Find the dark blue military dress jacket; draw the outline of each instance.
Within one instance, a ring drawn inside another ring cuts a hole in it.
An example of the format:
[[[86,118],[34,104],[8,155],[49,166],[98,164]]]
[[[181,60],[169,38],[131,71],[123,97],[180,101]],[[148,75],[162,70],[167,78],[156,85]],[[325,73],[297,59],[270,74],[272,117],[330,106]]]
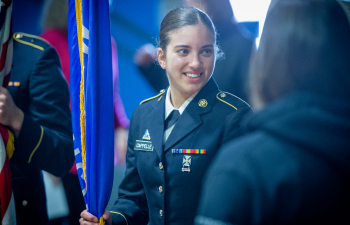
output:
[[[48,219],[46,209],[46,201],[44,185],[41,170],[45,170],[54,175],[58,176],[62,176],[69,171],[74,161],[73,145],[69,104],[69,93],[68,86],[62,75],[58,56],[54,48],[53,48],[41,38],[23,33],[15,33],[13,43],[13,61],[9,85],[7,88],[15,103],[24,113],[24,119],[19,136],[15,140],[15,150],[10,162],[13,190],[15,202],[17,223],[19,225],[23,224],[27,225],[36,224],[48,224]]]
[[[131,119],[128,143],[126,175],[119,189],[119,197],[111,211],[112,213],[113,224],[193,224],[201,189],[202,177],[220,146],[226,142],[240,135],[239,124],[242,116],[251,109],[245,102],[227,92],[220,92],[212,77],[189,104],[179,118],[166,142],[163,144],[166,91],[163,91],[152,99],[144,101],[135,110]],[[184,153],[188,149],[191,153]]]

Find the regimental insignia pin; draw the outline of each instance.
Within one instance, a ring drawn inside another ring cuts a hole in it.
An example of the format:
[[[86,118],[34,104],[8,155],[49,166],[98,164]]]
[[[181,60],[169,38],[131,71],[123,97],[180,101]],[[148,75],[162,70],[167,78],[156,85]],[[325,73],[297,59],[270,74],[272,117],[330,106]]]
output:
[[[150,136],[148,129],[146,129],[145,133],[142,138],[142,139],[146,140],[150,140],[151,139]]]
[[[207,100],[203,99],[199,100],[199,103],[198,103],[200,107],[204,107],[203,108],[207,106],[208,104]]]
[[[183,159],[183,163],[182,172],[186,172],[184,171],[190,172],[190,168],[191,164],[192,156],[186,155],[184,155]]]

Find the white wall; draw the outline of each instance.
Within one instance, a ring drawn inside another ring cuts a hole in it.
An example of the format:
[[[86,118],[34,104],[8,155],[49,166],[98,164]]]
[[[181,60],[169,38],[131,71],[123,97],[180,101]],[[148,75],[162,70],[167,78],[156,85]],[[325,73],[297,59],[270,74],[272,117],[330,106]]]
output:
[[[259,36],[256,41],[257,46],[258,46],[261,34],[266,16],[267,11],[270,4],[271,0],[230,0],[234,13],[237,22],[252,21],[259,21]]]

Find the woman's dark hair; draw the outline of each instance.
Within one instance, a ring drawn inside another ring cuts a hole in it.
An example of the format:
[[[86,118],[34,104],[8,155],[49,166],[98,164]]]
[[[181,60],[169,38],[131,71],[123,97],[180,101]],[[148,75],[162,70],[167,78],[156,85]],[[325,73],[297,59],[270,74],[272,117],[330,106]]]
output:
[[[270,102],[284,95],[293,91],[308,91],[319,94],[343,98],[350,98],[350,28],[349,22],[341,6],[334,0],[279,0],[277,4],[273,7],[267,16],[259,47],[251,62],[250,73],[250,85],[251,99],[253,104]]]
[[[209,31],[213,33],[214,37],[215,44],[214,48],[216,53],[216,58],[220,58],[221,54],[222,54],[219,50],[218,46],[216,44],[216,35],[217,35],[215,27],[213,23],[209,17],[206,13],[194,7],[183,6],[172,10],[166,15],[162,21],[160,30],[159,43],[160,48],[165,52],[166,48],[170,41],[169,33],[174,30],[181,28],[188,25],[195,25],[201,22],[209,29]]]

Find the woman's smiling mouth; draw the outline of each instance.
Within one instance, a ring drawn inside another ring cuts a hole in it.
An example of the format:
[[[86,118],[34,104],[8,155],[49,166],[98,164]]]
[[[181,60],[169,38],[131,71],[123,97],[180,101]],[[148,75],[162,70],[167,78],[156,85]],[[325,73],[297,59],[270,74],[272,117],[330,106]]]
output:
[[[202,73],[197,74],[191,73],[184,73],[184,75],[190,78],[196,78],[202,75],[200,74]]]

